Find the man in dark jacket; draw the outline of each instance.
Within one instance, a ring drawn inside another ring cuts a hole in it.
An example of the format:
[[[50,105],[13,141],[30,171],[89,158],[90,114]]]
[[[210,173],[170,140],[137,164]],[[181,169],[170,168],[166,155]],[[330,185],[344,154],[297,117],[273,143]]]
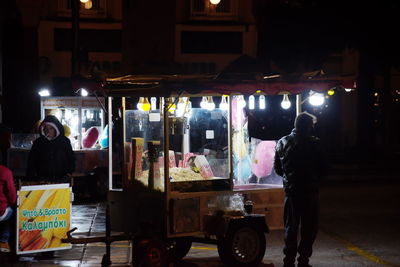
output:
[[[297,116],[295,122],[295,127],[290,134],[281,138],[276,145],[276,149],[274,167],[277,174],[283,176],[283,183],[285,192],[284,221],[285,233],[284,260],[284,267],[294,267],[297,253],[298,251],[299,255],[297,259],[299,267],[309,267],[309,259],[312,254],[312,246],[316,238],[318,227],[319,199],[318,200],[319,184],[326,168],[325,160],[319,147],[319,139],[311,135],[316,121],[315,116],[305,112]],[[298,245],[297,238],[299,225],[301,225],[301,239]]]
[[[27,177],[31,179],[33,178],[39,182],[52,182],[56,183],[63,182],[70,182],[69,175],[71,175],[75,168],[75,158],[70,141],[64,134],[64,129],[62,125],[56,117],[52,115],[48,115],[40,125],[39,128],[40,137],[34,141],[28,157]]]

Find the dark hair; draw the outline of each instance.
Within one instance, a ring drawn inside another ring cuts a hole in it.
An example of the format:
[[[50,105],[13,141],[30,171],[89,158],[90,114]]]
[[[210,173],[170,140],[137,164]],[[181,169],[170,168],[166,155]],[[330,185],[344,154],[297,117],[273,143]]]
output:
[[[302,112],[296,117],[294,125],[295,127],[297,132],[301,134],[306,134],[310,133],[313,127],[314,123],[316,123],[316,118],[315,116],[311,114],[306,112]]]

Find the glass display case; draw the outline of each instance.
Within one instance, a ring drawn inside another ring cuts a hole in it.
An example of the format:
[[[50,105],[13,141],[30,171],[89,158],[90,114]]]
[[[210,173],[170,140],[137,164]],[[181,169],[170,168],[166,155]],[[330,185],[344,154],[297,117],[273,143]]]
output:
[[[104,121],[105,121],[103,108],[104,106],[104,98],[86,97],[41,97],[41,119],[44,119],[48,115],[53,115],[57,117],[64,126],[67,135],[70,139],[74,150],[81,149],[97,149],[102,148],[98,145],[96,137],[101,137],[104,127]],[[85,138],[89,134],[93,135],[96,140],[89,142],[85,142]]]
[[[86,97],[41,97],[41,107],[40,112],[42,121],[48,115],[52,115],[56,116],[64,127],[65,135],[70,139],[76,160],[76,167],[73,176],[85,176],[91,173],[94,168],[107,168],[108,164],[107,151],[108,143],[104,112],[104,98]],[[38,133],[33,134],[29,133],[12,133],[10,140],[10,147],[7,152],[7,162],[8,166],[13,172],[14,176],[19,177],[25,176],[26,172],[28,155],[34,140],[39,137]],[[35,127],[39,127],[41,121],[38,121]]]
[[[152,184],[156,190],[164,191],[164,166],[168,166],[168,174],[171,192],[197,192],[257,189],[276,187],[282,187],[282,178],[273,172],[273,164],[276,140],[262,140],[249,138],[248,131],[247,116],[245,107],[246,103],[242,95],[229,97],[213,97],[222,102],[231,103],[231,110],[228,105],[216,108],[212,97],[187,97],[164,99],[159,97],[158,102],[167,102],[168,115],[164,117],[163,111],[154,107],[148,111],[137,109],[128,109],[124,111],[125,122],[124,133],[125,137],[126,155],[125,169],[129,181],[134,180],[148,187],[150,180],[155,180]],[[157,155],[149,155],[149,143],[154,141],[158,142]],[[155,170],[151,171],[158,177],[149,178],[150,166],[150,157],[156,158]],[[127,98],[127,106],[134,107],[135,98]],[[168,142],[168,152],[164,152],[164,142]],[[168,125],[168,130],[164,136],[164,125]],[[168,117],[168,123],[164,124],[164,118]],[[163,138],[168,135],[167,141]]]

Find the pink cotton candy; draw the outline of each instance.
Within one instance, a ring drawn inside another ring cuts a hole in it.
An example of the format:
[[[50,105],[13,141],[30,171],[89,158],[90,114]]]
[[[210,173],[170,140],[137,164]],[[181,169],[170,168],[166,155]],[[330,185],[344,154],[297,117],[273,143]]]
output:
[[[82,139],[82,144],[83,148],[92,148],[97,141],[99,136],[99,132],[97,128],[95,127],[90,127],[85,133]]]
[[[264,177],[270,175],[272,170],[273,166],[275,151],[276,142],[274,141],[261,141],[256,147],[253,158],[252,165],[252,170],[253,174],[257,176],[259,178]]]

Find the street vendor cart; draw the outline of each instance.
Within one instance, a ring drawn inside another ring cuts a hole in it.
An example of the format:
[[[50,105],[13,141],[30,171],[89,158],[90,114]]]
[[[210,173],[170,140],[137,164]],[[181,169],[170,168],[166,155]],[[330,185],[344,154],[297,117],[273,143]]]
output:
[[[189,252],[192,242],[217,243],[218,252],[223,263],[227,266],[257,266],[264,256],[266,248],[265,234],[271,229],[279,229],[283,227],[282,217],[284,196],[282,178],[276,175],[273,169],[273,162],[276,140],[250,139],[248,135],[248,120],[245,105],[246,96],[257,97],[260,102],[266,95],[297,94],[297,111],[301,112],[301,93],[307,89],[319,92],[337,87],[345,86],[342,80],[316,79],[307,78],[294,83],[267,78],[259,81],[223,81],[211,76],[126,76],[106,80],[98,90],[107,98],[108,110],[108,124],[109,158],[109,182],[106,237],[102,239],[107,245],[107,252],[102,260],[105,267],[110,264],[110,242],[124,238],[132,240],[132,266],[166,266],[168,262],[179,261]],[[76,240],[71,236],[62,242],[80,243],[89,240]],[[117,163],[113,162],[113,154],[119,154]],[[112,236],[110,232],[122,232],[122,235]],[[112,166],[119,166],[119,172],[114,171]]]

